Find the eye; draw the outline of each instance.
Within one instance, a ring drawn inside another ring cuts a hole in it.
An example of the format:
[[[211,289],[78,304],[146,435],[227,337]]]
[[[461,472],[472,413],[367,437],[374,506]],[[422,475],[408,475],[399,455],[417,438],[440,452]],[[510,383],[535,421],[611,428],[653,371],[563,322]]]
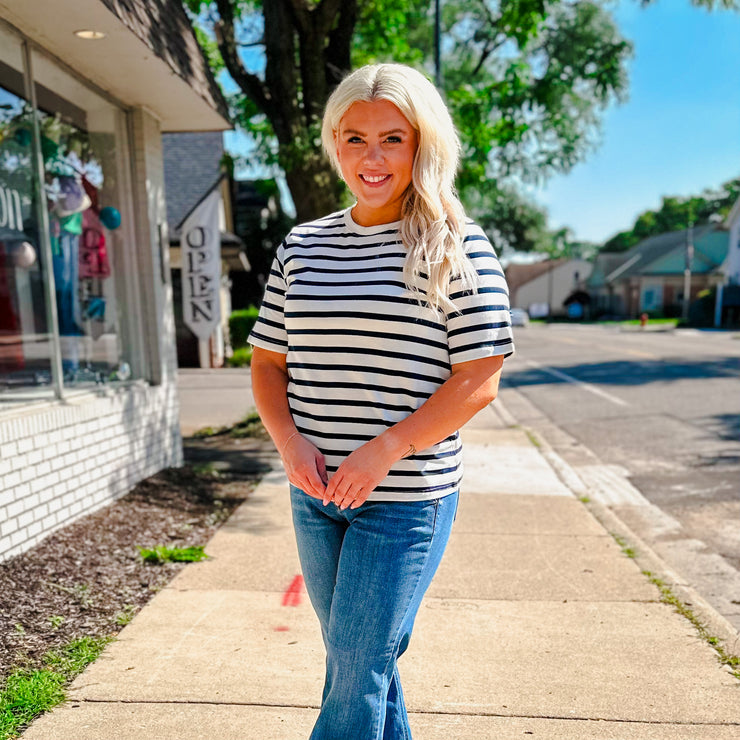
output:
[[[391,135],[387,137],[386,141],[389,143],[401,143],[402,141],[401,137],[396,135]]]
[[[352,135],[347,139],[347,143],[361,143],[362,139],[358,136],[356,135]]]

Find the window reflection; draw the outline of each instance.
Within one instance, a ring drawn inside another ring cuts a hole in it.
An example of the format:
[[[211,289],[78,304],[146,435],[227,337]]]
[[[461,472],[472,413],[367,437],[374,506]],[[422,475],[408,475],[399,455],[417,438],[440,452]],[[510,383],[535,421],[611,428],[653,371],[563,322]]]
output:
[[[51,383],[50,346],[42,280],[43,276],[33,194],[32,141],[31,109],[23,99],[7,89],[0,87],[0,390],[30,385],[47,385]]]

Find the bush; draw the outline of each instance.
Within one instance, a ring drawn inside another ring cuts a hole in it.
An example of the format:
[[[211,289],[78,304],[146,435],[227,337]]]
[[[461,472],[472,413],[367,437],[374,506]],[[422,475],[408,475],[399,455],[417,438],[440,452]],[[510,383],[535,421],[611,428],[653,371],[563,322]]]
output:
[[[229,367],[245,367],[251,365],[252,351],[252,347],[250,346],[234,349],[232,356],[227,359],[227,363]]]
[[[229,328],[231,344],[234,349],[245,348],[248,344],[247,339],[257,319],[259,309],[254,306],[247,307],[249,308],[233,311],[229,318]]]

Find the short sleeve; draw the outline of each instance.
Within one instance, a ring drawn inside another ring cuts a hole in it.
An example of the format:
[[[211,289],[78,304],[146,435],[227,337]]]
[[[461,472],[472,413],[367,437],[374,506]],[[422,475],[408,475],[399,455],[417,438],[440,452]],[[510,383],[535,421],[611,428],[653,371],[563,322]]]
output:
[[[286,284],[282,259],[284,251],[284,242],[279,249],[271,267],[270,273],[258,317],[248,339],[249,343],[256,347],[284,354],[288,354],[288,339],[284,319],[284,313],[286,290]]]
[[[513,353],[514,348],[509,307],[508,289],[503,271],[493,248],[482,229],[471,222],[467,228],[464,244],[466,254],[478,275],[478,287],[474,290],[460,291],[460,279],[452,280],[450,297],[457,310],[447,312],[446,319],[450,362],[454,364],[499,355],[506,357]]]

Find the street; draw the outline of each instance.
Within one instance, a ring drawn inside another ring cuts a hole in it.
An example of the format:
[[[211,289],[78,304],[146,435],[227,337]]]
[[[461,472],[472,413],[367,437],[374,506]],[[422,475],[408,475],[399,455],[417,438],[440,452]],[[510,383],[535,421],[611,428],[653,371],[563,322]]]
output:
[[[737,628],[740,624],[740,335],[726,332],[632,330],[596,325],[536,324],[515,330],[516,354],[505,363],[501,400],[519,422],[539,432],[576,471],[602,502],[610,507]]]

